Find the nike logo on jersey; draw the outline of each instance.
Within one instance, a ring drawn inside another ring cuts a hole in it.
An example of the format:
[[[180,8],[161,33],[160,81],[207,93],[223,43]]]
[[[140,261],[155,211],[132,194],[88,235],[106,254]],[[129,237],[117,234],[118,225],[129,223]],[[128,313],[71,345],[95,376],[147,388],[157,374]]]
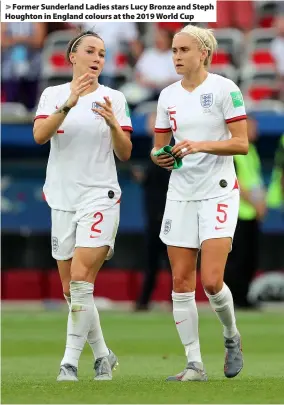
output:
[[[90,238],[99,238],[100,236],[101,235],[97,236],[90,235]]]
[[[219,227],[215,226],[215,230],[220,230],[226,228],[224,227]]]
[[[175,106],[171,106],[173,107],[168,107],[168,109],[172,109],[177,107]]]
[[[176,322],[176,325],[178,325],[183,322],[187,320],[188,319],[184,319],[184,320]]]

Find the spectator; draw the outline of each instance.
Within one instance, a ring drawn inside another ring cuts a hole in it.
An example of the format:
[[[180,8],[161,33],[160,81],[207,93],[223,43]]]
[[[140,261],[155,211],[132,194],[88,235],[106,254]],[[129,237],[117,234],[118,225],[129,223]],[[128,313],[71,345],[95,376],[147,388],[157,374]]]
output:
[[[248,301],[247,297],[250,284],[258,268],[259,242],[259,223],[264,217],[266,212],[265,195],[262,178],[261,169],[261,163],[256,149],[254,143],[257,138],[257,128],[256,123],[252,118],[248,118],[248,127],[249,151],[247,155],[239,155],[234,157],[235,165],[239,183],[241,197],[238,221],[235,234],[232,251],[229,255],[226,268],[225,277],[225,281],[231,290],[236,307],[244,309],[252,309],[253,305]]]
[[[172,60],[172,51],[171,47],[172,43],[173,33],[163,29],[156,28],[155,31],[154,44],[153,48],[145,49],[138,61],[135,68],[136,80],[138,84],[151,90],[153,98],[158,98],[158,95],[163,88],[178,80],[182,77],[176,73]]]
[[[46,33],[46,23],[18,22],[7,22],[1,24],[1,29],[2,39],[1,43],[2,51],[2,86],[5,96],[5,101],[10,102],[18,102],[23,103],[29,110],[34,108],[37,96],[37,85],[41,69],[41,50]]]
[[[160,92],[163,88],[181,79],[181,76],[176,73],[172,60],[172,51],[171,47],[172,43],[173,33],[155,26],[154,37],[154,44],[152,48],[146,48],[141,55],[135,67],[135,77],[136,81],[129,82],[123,85],[120,89],[124,94],[131,108],[133,108],[138,104],[145,101],[150,101],[157,100]]]
[[[275,60],[277,72],[278,72],[278,76],[280,83],[280,97],[283,101],[284,99],[284,14],[282,14],[282,15],[276,18],[275,25],[277,33],[276,38],[275,37],[271,43],[271,52]]]

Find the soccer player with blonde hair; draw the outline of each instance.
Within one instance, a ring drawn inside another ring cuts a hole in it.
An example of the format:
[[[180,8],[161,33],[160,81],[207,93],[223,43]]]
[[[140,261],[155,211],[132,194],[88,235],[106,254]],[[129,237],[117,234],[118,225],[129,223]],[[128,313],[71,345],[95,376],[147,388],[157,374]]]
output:
[[[178,374],[167,379],[171,381],[207,381],[207,375],[201,358],[198,328],[198,314],[195,299],[197,254],[201,250],[201,280],[206,294],[212,307],[223,326],[225,353],[224,375],[229,378],[235,377],[243,368],[243,360],[240,334],[237,328],[232,295],[227,285],[223,282],[225,265],[231,248],[238,216],[239,200],[239,190],[233,160],[234,155],[247,154],[248,146],[246,114],[242,95],[237,85],[230,80],[219,75],[207,72],[218,43],[211,30],[189,25],[175,35],[172,46],[174,63],[177,73],[183,75],[183,79],[163,89],[159,97],[155,130],[155,142],[151,157],[154,163],[168,170],[172,170],[168,189],[167,198],[160,236],[167,247],[172,270],[173,288],[172,294],[174,319],[181,342],[184,346],[187,359],[186,368]],[[176,144],[172,149],[168,146],[173,135]]]

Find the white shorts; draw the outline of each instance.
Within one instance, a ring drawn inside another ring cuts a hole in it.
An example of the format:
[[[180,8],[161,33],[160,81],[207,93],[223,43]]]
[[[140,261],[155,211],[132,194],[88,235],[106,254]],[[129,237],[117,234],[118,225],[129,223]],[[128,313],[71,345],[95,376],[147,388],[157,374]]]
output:
[[[167,200],[160,234],[160,238],[166,245],[171,246],[200,249],[203,240],[229,237],[233,240],[238,217],[239,203],[240,198],[238,188],[224,196],[200,201],[177,201]]]
[[[75,212],[71,212],[52,209],[51,215],[52,221],[52,255],[55,260],[67,260],[73,257],[75,248],[78,247],[91,247],[95,248],[103,246],[109,246],[109,251],[106,260],[108,260],[113,256],[115,239],[119,223],[120,209],[120,204],[117,204],[105,210],[93,211],[89,213],[79,211]]]

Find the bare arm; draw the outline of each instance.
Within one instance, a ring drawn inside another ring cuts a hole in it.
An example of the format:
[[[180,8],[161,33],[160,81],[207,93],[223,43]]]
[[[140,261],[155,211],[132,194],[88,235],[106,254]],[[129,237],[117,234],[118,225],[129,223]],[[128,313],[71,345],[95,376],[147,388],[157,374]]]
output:
[[[155,132],[154,142],[154,146],[151,152],[150,156],[153,162],[157,165],[168,170],[172,170],[173,168],[174,162],[174,158],[168,155],[154,156],[154,153],[163,147],[170,144],[170,143],[172,136],[172,131],[168,132],[158,132],[160,133]]]
[[[86,74],[77,79],[71,83],[71,93],[68,100],[61,107],[48,117],[45,119],[37,119],[34,124],[33,132],[36,143],[42,145],[48,142],[55,134],[57,130],[63,122],[70,109],[74,107],[77,103],[80,95],[89,88],[93,80],[92,75]]]
[[[153,156],[153,153],[158,150],[167,145],[169,145],[170,142],[172,137],[172,133],[171,131],[169,132],[163,132],[159,133],[155,132],[154,139],[154,146],[152,150],[151,151],[151,159],[156,163],[157,158]]]
[[[246,120],[242,120],[234,122],[228,124],[228,127],[232,135],[232,139],[221,141],[206,141],[194,142],[189,140],[185,140],[176,144],[173,149],[173,153],[178,157],[182,158],[189,154],[201,152],[211,154],[223,156],[242,155],[246,155],[248,152],[249,142],[248,144],[247,129],[247,124]],[[188,150],[182,152],[180,151],[185,148]]]
[[[56,133],[56,132],[63,122],[69,111],[68,110],[68,103],[66,102],[65,104],[48,117],[44,119],[37,119],[34,124],[33,133],[34,138],[36,143],[42,145],[48,142]]]
[[[141,85],[142,86],[146,87],[150,89],[156,89],[157,87],[157,83],[153,81],[146,79],[145,79],[143,75],[137,72],[135,75],[135,81]]]
[[[215,141],[201,142],[201,148],[200,152],[218,155],[228,156],[235,155],[246,155],[248,152],[249,142],[248,144],[247,129],[247,123],[245,119],[239,121],[228,123],[228,128],[232,135],[231,139],[223,141]]]
[[[111,128],[111,132],[113,144],[114,151],[119,160],[124,161],[130,160],[132,148],[132,143],[130,137],[130,133],[131,132],[122,130],[118,123],[117,125]]]
[[[29,38],[30,44],[35,48],[40,48],[43,46],[44,40],[47,34],[47,28],[46,23],[34,23],[35,25],[35,31],[32,37]]]

